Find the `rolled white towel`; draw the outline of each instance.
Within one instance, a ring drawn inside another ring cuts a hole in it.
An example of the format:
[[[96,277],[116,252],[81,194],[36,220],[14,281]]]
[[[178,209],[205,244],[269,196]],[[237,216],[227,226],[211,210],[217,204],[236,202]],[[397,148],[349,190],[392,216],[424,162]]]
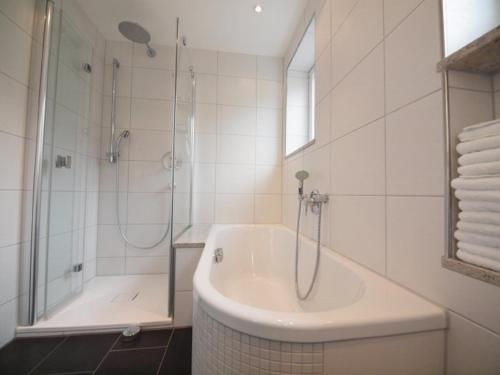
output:
[[[500,262],[490,259],[476,255],[460,250],[457,250],[457,257],[465,262],[469,263],[486,268],[496,271],[500,271]]]
[[[462,155],[474,152],[492,149],[500,148],[500,135],[494,135],[496,136],[491,136],[477,139],[469,141],[459,143],[456,148],[458,153]]]
[[[459,208],[463,211],[476,211],[495,212],[499,212],[500,214],[500,203],[482,201],[468,200],[460,200],[458,203]]]
[[[500,261],[500,249],[484,246],[473,244],[466,243],[461,241],[457,242],[457,248],[472,254]]]
[[[455,190],[455,195],[458,199],[463,200],[473,200],[491,202],[500,202],[500,191],[484,190],[485,191],[462,190]]]
[[[500,177],[488,177],[466,178],[460,177],[452,180],[451,186],[455,189],[460,190],[500,190]]]
[[[493,135],[500,134],[500,120],[495,120],[486,122],[466,127],[458,136],[461,142],[479,138]]]
[[[500,238],[484,235],[467,232],[460,230],[456,230],[454,235],[456,239],[460,241],[479,245],[484,246],[496,248],[500,248]]]
[[[465,154],[459,157],[458,160],[459,165],[464,166],[474,164],[489,162],[496,161],[500,160],[500,148],[498,149],[492,149]]]
[[[497,237],[498,237],[500,241],[500,226],[493,224],[488,224],[471,222],[467,222],[460,220],[457,224],[457,228],[465,232]]]
[[[477,223],[483,224],[500,225],[500,213],[490,212],[463,211],[459,213],[459,218],[462,222]]]
[[[482,177],[492,175],[496,175],[500,174],[500,161],[494,161],[492,162],[473,164],[459,167],[458,170],[459,175],[467,177]]]

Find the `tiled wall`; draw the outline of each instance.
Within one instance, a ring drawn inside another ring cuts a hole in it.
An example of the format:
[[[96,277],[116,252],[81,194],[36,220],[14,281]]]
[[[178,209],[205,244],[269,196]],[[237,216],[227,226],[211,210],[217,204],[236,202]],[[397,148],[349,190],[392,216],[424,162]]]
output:
[[[12,339],[17,321],[17,313],[19,289],[18,284],[18,270],[20,258],[21,246],[25,246],[21,232],[22,204],[23,189],[27,188],[23,184],[24,149],[29,136],[26,132],[26,110],[28,102],[29,89],[29,66],[31,51],[33,18],[34,12],[34,1],[11,1],[0,1],[0,44],[2,48],[0,55],[0,168],[2,174],[0,181],[0,339],[0,347]]]
[[[405,1],[377,0],[342,1],[338,0],[311,0],[285,59],[286,64],[312,14],[316,13],[316,72],[317,76],[316,143],[298,155],[283,161],[283,221],[288,227],[295,228],[297,208],[297,182],[293,176],[298,169],[306,169],[312,174],[305,182],[306,193],[314,187],[330,194],[328,212],[324,215],[323,242],[336,251],[450,309],[450,333],[448,343],[448,366],[454,369],[463,368],[452,373],[484,372],[500,366],[499,360],[491,349],[492,342],[497,351],[500,344],[500,288],[441,268],[445,242],[443,105],[440,74],[436,73],[436,63],[441,59],[440,13],[438,0],[409,0]],[[454,86],[465,79],[467,90],[459,91],[469,95],[480,95],[486,86],[477,87],[477,80],[458,75],[450,80]],[[312,214],[304,219],[302,231],[312,237]],[[463,119],[473,111],[459,105],[455,114]],[[480,115],[487,119],[492,117],[492,100],[485,110],[479,108]]]
[[[197,79],[195,126],[195,162],[193,188],[193,222],[198,223],[281,223],[281,145],[282,59],[187,49],[182,51],[181,66],[181,95],[187,92],[189,66],[193,64]],[[106,68],[101,163],[98,256],[98,275],[168,272],[168,241],[151,250],[139,250],[125,244],[118,231],[115,210],[115,165],[110,165],[105,158],[108,147],[111,99],[111,65],[113,56],[120,61],[118,80],[117,120],[119,129],[130,129],[131,137],[123,142],[120,169],[120,206],[124,228],[134,242],[144,245],[160,238],[168,220],[167,213],[168,179],[159,159],[170,149],[173,88],[173,47],[154,46],[159,54],[153,59],[146,57],[144,46],[123,42],[108,42],[106,50]],[[184,182],[181,169],[177,183],[176,209],[180,212],[189,188]]]
[[[170,173],[163,168],[161,160],[163,155],[171,149],[171,124],[173,96],[174,49],[167,47],[155,46],[158,55],[153,59],[147,57],[144,46],[126,42],[114,42],[106,41],[103,113],[101,135],[99,222],[97,253],[97,275],[110,275],[152,273],[168,273],[168,240],[150,250],[137,249],[125,243],[120,234],[116,214],[116,164],[110,164],[106,156],[109,150],[111,111],[112,69],[113,57],[119,61],[120,66],[117,72],[116,137],[125,129],[130,130],[130,137],[122,141],[120,149],[119,173],[120,179],[119,207],[122,229],[131,241],[141,246],[146,246],[159,240],[167,227],[170,195],[168,185],[170,181]]]

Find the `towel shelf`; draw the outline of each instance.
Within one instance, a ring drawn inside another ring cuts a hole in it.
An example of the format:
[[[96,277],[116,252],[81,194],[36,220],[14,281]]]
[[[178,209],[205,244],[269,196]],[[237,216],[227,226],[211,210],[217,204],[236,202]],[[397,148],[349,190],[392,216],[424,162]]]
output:
[[[443,72],[449,70],[454,70],[485,74],[494,74],[500,71],[500,26],[499,26],[458,50],[440,61],[437,66],[438,72]]]

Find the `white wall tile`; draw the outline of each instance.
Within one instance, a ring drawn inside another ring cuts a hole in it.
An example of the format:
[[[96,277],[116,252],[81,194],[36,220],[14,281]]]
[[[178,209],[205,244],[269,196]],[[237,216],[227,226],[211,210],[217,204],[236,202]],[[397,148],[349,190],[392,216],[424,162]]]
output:
[[[3,213],[8,213],[8,215],[4,214],[0,215],[0,247],[12,245],[20,242],[21,238],[21,222],[22,224],[21,208],[22,192],[18,191],[0,191],[0,205]]]
[[[324,353],[325,363],[325,373],[332,374],[338,373],[361,374],[369,373],[391,375],[404,374],[440,374],[444,372],[444,355],[445,339],[443,331],[435,331],[385,337],[381,337],[352,341],[343,341],[326,344]]]
[[[193,223],[213,223],[215,219],[214,217],[215,209],[215,193],[193,193]]]
[[[331,34],[331,1],[329,0],[324,2],[324,4],[316,18],[315,33],[315,58],[318,58],[323,52],[327,46],[330,40]]]
[[[281,140],[278,138],[260,137],[256,137],[256,164],[265,165],[279,165],[281,162],[282,153],[281,144]]]
[[[171,133],[163,131],[149,131],[135,130],[130,133],[129,138],[122,143],[128,142],[129,146],[130,154],[129,153],[130,160],[160,161],[167,151],[171,150]]]
[[[193,65],[195,73],[217,74],[218,66],[218,53],[215,51],[195,49],[190,48],[184,51],[188,53],[181,54],[181,70],[187,71],[191,65],[192,67]]]
[[[222,134],[254,135],[256,128],[256,108],[236,106],[223,106],[219,105],[217,108],[217,133]]]
[[[196,134],[195,137],[195,149],[194,158],[196,162],[205,163],[213,163],[216,161],[217,149],[217,136],[213,134]]]
[[[262,194],[281,194],[281,168],[278,166],[269,166],[257,165],[255,168],[256,177],[255,178],[255,192]]]
[[[215,75],[201,74],[196,75],[196,82],[197,86],[196,91],[196,103],[216,103],[217,93],[217,79]]]
[[[0,158],[0,170],[2,175],[0,181],[0,189],[5,190],[18,190],[23,188],[23,172],[24,150],[24,139],[16,136],[0,132],[0,150],[5,156]]]
[[[243,54],[231,53],[223,52],[219,52],[218,59],[218,74],[226,76],[242,77],[251,78],[256,78],[257,72],[257,60],[256,56]]]
[[[166,170],[164,166],[161,162],[152,161],[129,161],[129,179],[128,192],[167,192],[171,183],[171,172]]]
[[[315,99],[317,103],[321,101],[330,91],[331,87],[331,45],[329,42],[325,50],[320,56],[316,62],[315,67]]]
[[[20,246],[17,245],[1,248],[0,249],[0,306],[18,296],[18,273],[20,258]]]
[[[448,76],[449,82],[449,86],[455,88],[459,88],[489,92],[492,92],[492,87],[494,80],[491,76],[487,75],[472,73],[457,71],[449,71]]]
[[[221,135],[217,137],[217,162],[230,163],[253,164],[255,161],[255,138],[250,136],[228,135]]]
[[[126,97],[131,97],[132,77],[132,71],[130,67],[125,66],[121,66],[117,71],[116,86],[116,90],[117,96]],[[104,94],[107,96],[111,96],[112,92],[112,65],[105,65],[104,82]]]
[[[282,111],[279,109],[257,108],[257,127],[256,134],[260,136],[281,137],[282,121]]]
[[[169,101],[161,100],[132,99],[130,110],[130,121],[132,129],[155,130],[160,130],[169,131],[171,128],[173,112],[173,103]]]
[[[417,102],[403,108],[387,116],[387,193],[395,195],[442,195],[444,191],[443,115],[442,100],[442,94],[440,91]]]
[[[392,111],[441,87],[441,74],[436,71],[436,62],[440,60],[441,52],[440,48],[439,15],[438,2],[434,0],[425,0],[396,30],[387,37],[385,44],[386,100],[386,107],[388,111]]]
[[[195,132],[200,133],[216,133],[217,127],[217,105],[213,104],[196,103],[195,122]]]
[[[25,136],[26,118],[26,112],[28,104],[28,89],[19,83],[5,75],[0,73],[0,111],[2,115],[0,119],[0,130],[16,135],[21,136]]]
[[[397,25],[407,17],[410,13],[416,9],[416,7],[422,3],[422,0],[384,0],[384,24],[385,34],[387,34],[393,30]]]
[[[315,112],[315,121],[314,136],[315,142],[314,147],[320,147],[330,142],[331,137],[330,134],[330,125],[331,121],[330,114],[330,107],[331,101],[329,96],[326,96],[321,102],[316,105]]]
[[[174,80],[173,73],[170,71],[155,69],[133,68],[132,73],[132,96],[135,98],[162,99],[173,99],[173,94]]]
[[[338,85],[332,90],[331,97],[331,134],[333,139],[337,138],[383,116],[384,114],[384,91],[383,70],[384,68],[383,49],[381,45],[372,52]]]
[[[194,165],[193,186],[193,193],[210,193],[215,192],[215,164],[197,163]]]
[[[126,274],[159,274],[168,272],[168,257],[126,257],[126,266],[125,270]]]
[[[219,76],[217,80],[217,100],[218,104],[235,105],[252,106],[256,106],[257,88],[255,79],[229,77]]]
[[[176,292],[175,295],[176,305],[175,303],[174,320],[174,327],[187,327],[192,325],[193,307],[193,301],[192,292]]]
[[[111,41],[107,40],[106,42],[105,59],[105,64],[110,66],[113,62],[113,59],[117,59],[121,66],[129,67],[133,65],[132,64],[133,44],[128,42]]]
[[[275,57],[265,56],[257,56],[257,78],[262,80],[262,79],[278,81],[283,81],[283,59]]]
[[[156,56],[152,58],[148,56],[146,48],[143,44],[133,44],[133,49],[132,56],[133,66],[138,67],[155,69],[174,70],[175,68],[175,47],[158,45],[153,43],[151,46],[156,52]]]
[[[336,251],[380,273],[385,273],[385,197],[365,196],[333,196],[331,202],[331,248]]]
[[[0,4],[0,11],[5,15],[11,19],[14,23],[20,27],[27,33],[31,35],[33,27],[33,19],[35,11],[35,0],[3,0]]]
[[[97,257],[121,257],[125,255],[125,243],[121,236],[117,225],[100,225],[98,229],[98,236]],[[121,228],[125,228],[124,226]]]
[[[126,253],[127,257],[145,257],[168,256],[170,251],[170,247],[168,239],[165,239],[156,246],[150,249],[144,249],[136,248],[134,245],[150,247],[162,239],[167,231],[168,224],[146,224],[142,225],[127,225],[127,237],[132,244],[126,244]],[[168,272],[165,270],[161,272]]]
[[[0,14],[0,44],[2,47],[2,53],[0,56],[0,72],[1,72],[13,78],[22,84],[28,87],[29,70],[31,47],[31,38],[18,26],[1,13]]]
[[[217,194],[215,200],[215,223],[226,223],[237,224],[252,223],[254,219],[254,195],[238,194],[234,195],[228,194]]]
[[[281,223],[281,219],[282,201],[281,195],[274,194],[272,195],[261,195],[257,194],[259,195],[255,195],[255,223],[270,224],[274,224]]]
[[[128,210],[127,215],[129,224],[144,224],[167,223],[169,219],[168,217],[169,207],[170,206],[169,199],[170,194],[166,193],[128,193]]]
[[[500,358],[498,354],[500,351],[500,336],[493,333],[458,315],[453,312],[449,312],[449,328],[447,338],[447,371],[451,374],[463,375],[475,373],[479,374],[496,374],[500,368]]]
[[[116,258],[97,258],[96,262],[97,270],[97,275],[102,276],[117,275],[121,275],[125,274],[125,258],[121,257]]]
[[[332,4],[331,4],[332,34],[336,33],[345,21],[347,17],[354,7],[359,0],[331,0]]]
[[[175,289],[177,291],[193,291],[193,277],[200,258],[202,252],[202,248],[176,248]]]
[[[339,31],[335,35],[333,39],[332,70],[332,84],[335,85],[358,63],[383,39],[383,0],[360,0],[349,15]]]
[[[303,168],[310,173],[307,180],[304,181],[305,192],[311,191],[314,189],[318,189],[323,194],[330,194],[330,148],[326,146],[304,154],[303,162]]]
[[[0,347],[2,347],[13,339],[15,335],[15,329],[17,325],[18,307],[19,300],[15,299],[5,304],[0,306],[0,321],[2,321],[2,325],[0,325]]]
[[[379,195],[385,194],[385,141],[384,120],[379,120],[371,124],[362,128],[351,134],[347,135],[331,144],[331,178],[332,184],[331,189],[333,194]]]
[[[216,192],[220,194],[226,193],[231,194],[250,194],[254,192],[255,188],[255,165],[223,164],[218,164],[216,167]]]

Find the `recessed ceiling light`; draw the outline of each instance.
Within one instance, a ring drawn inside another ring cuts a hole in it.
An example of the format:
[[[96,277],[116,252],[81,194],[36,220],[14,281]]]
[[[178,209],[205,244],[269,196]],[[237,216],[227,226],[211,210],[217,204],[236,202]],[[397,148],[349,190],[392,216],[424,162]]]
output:
[[[259,4],[257,4],[256,6],[255,4],[254,11],[257,13],[261,13],[263,9],[261,5]]]

